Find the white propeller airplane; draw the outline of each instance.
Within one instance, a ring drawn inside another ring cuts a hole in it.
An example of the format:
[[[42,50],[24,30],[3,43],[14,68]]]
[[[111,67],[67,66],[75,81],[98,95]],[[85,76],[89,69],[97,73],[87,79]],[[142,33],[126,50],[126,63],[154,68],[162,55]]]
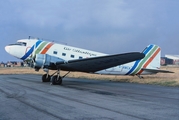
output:
[[[22,60],[30,60],[33,65],[36,71],[42,68],[47,73],[42,76],[42,82],[50,82],[50,79],[53,85],[58,85],[62,84],[62,79],[71,71],[85,72],[89,73],[119,75],[136,75],[140,77],[140,75],[153,74],[160,72],[169,73],[173,72],[163,70],[159,70],[160,66],[160,59],[161,49],[156,45],[150,45],[146,47],[142,53],[138,52],[133,52],[121,54],[109,55],[102,53],[97,52],[79,48],[56,43],[52,42],[43,41],[38,39],[21,39],[14,44],[10,44],[5,47],[5,50],[11,55]],[[69,71],[66,75],[60,77],[60,70]],[[49,75],[49,70],[56,70],[55,74]]]

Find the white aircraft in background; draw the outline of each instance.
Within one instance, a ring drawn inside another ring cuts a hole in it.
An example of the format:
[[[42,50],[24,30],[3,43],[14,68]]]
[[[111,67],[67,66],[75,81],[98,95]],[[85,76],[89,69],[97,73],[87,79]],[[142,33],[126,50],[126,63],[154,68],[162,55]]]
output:
[[[42,82],[50,82],[50,79],[53,85],[62,84],[62,79],[71,71],[76,71],[81,72],[101,74],[122,75],[136,75],[140,77],[140,75],[153,74],[160,72],[169,73],[173,72],[163,70],[159,70],[160,66],[160,59],[161,49],[156,45],[150,45],[146,47],[142,53],[137,52],[133,52],[121,54],[109,55],[102,53],[92,51],[75,47],[59,44],[53,42],[49,42],[36,39],[21,39],[14,44],[10,44],[5,47],[5,49],[9,54],[25,61],[29,60],[33,65],[36,71],[42,68],[47,73],[42,76]],[[69,71],[66,75],[60,77],[60,70]],[[49,75],[49,70],[56,70],[55,74]]]

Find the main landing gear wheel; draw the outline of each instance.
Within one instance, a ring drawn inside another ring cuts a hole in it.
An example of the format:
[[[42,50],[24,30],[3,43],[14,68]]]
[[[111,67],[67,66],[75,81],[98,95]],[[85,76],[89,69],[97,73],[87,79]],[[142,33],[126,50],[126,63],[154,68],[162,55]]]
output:
[[[50,82],[51,76],[47,74],[44,74],[42,77],[42,82]]]
[[[62,77],[61,77],[57,75],[56,75],[52,77],[51,82],[52,85],[61,85],[62,83]]]

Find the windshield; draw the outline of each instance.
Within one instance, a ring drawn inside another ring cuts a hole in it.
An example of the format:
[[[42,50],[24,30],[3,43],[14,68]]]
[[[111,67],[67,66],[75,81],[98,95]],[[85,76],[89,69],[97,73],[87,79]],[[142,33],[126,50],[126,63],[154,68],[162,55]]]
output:
[[[18,42],[14,44],[9,44],[12,45],[17,45],[22,46],[26,46],[26,43],[24,42]]]

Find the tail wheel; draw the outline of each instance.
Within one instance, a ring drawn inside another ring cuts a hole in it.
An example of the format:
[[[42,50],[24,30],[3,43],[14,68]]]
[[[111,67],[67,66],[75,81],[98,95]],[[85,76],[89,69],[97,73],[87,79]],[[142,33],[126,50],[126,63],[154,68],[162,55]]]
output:
[[[62,77],[59,76],[59,78],[56,74],[55,76],[53,76],[51,80],[53,82],[50,84],[55,85],[61,85],[62,83]]]
[[[47,74],[44,74],[42,77],[42,82],[50,82],[51,76]]]

